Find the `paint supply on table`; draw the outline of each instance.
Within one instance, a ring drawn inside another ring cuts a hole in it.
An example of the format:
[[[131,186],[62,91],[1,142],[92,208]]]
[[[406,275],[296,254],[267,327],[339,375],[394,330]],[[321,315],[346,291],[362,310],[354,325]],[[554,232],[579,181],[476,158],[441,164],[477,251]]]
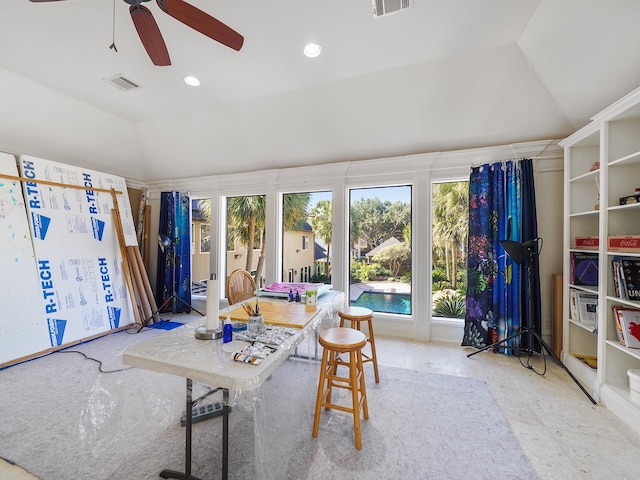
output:
[[[233,339],[233,326],[229,317],[227,315],[223,328],[223,343],[227,343],[232,341]]]

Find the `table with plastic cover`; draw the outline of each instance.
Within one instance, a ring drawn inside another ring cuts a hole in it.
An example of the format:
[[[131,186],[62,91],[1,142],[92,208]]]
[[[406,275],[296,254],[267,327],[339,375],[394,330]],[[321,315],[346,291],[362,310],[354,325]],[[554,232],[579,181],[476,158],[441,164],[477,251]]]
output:
[[[319,329],[335,324],[337,312],[344,304],[344,292],[330,291],[318,299],[318,312],[303,328],[297,329],[287,342],[265,358],[259,365],[252,365],[230,360],[221,347],[221,340],[200,340],[195,337],[196,328],[204,324],[206,319],[196,320],[162,334],[129,347],[123,353],[123,363],[143,369],[186,377],[185,446],[185,471],[164,470],[159,474],[163,478],[198,480],[191,472],[192,409],[201,398],[193,400],[193,381],[215,387],[211,393],[221,390],[223,394],[222,411],[222,478],[226,480],[228,476],[229,397],[229,392],[241,393],[257,389],[290,355],[294,354],[297,346],[311,335],[315,335]]]

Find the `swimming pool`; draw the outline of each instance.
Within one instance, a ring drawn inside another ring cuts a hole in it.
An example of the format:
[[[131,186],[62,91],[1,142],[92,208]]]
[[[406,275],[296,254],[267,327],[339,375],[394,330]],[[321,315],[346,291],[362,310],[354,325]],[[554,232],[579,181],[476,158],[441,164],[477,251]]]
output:
[[[411,294],[405,293],[399,293],[373,292],[363,292],[356,301],[351,301],[351,305],[365,307],[377,312],[401,314],[407,315],[411,314]]]

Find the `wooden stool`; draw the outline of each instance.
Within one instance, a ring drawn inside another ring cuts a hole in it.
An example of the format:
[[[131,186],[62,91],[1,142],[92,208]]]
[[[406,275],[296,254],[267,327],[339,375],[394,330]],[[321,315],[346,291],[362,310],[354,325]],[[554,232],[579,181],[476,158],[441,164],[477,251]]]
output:
[[[377,359],[373,326],[373,311],[367,308],[350,306],[339,311],[340,321],[340,327],[344,327],[345,320],[351,322],[349,326],[358,330],[361,330],[360,324],[365,320],[368,324],[368,328],[369,336],[367,340],[370,344],[371,350],[371,356],[368,356],[364,353],[362,354],[363,358],[363,363],[372,362],[374,368],[375,382],[379,384],[379,379]]]
[[[331,408],[352,413],[354,418],[355,443],[356,449],[361,449],[360,409],[362,409],[364,418],[368,420],[368,411],[362,357],[361,351],[366,342],[366,335],[356,329],[332,327],[322,331],[319,337],[319,343],[324,347],[320,374],[312,436],[317,437],[319,428],[321,409],[324,405],[327,410]],[[350,390],[352,398],[350,407],[331,403],[332,391],[334,387]],[[338,366],[346,366],[349,370],[349,377],[338,376]],[[350,354],[348,362],[339,357],[344,353]]]

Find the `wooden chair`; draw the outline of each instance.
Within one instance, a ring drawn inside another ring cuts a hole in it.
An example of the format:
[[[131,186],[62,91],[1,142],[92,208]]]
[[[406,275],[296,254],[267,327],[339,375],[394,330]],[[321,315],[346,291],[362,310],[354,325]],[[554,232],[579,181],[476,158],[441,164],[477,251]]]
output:
[[[369,419],[364,375],[362,361],[362,348],[366,343],[366,335],[360,331],[350,328],[333,327],[324,330],[320,333],[319,342],[324,347],[318,388],[312,436],[317,437],[320,423],[321,409],[336,409],[353,414],[354,423],[355,445],[358,450],[362,448],[361,434],[360,409],[365,419]],[[348,390],[351,406],[336,403],[332,401],[332,388],[340,388]],[[338,367],[347,367],[348,373],[345,377],[339,374]],[[344,360],[340,358],[340,354],[348,354],[349,360]]]
[[[379,384],[379,379],[377,358],[373,326],[373,310],[364,307],[350,306],[340,310],[338,314],[340,318],[340,327],[345,327],[345,321],[351,322],[348,326],[362,331],[361,322],[366,322],[369,335],[367,341],[370,345],[371,351],[371,355],[367,355],[366,353],[362,352],[363,363],[372,362],[374,369],[375,382]]]
[[[255,297],[256,286],[253,278],[250,273],[242,269],[236,269],[227,277],[226,284],[226,296],[230,305]]]

